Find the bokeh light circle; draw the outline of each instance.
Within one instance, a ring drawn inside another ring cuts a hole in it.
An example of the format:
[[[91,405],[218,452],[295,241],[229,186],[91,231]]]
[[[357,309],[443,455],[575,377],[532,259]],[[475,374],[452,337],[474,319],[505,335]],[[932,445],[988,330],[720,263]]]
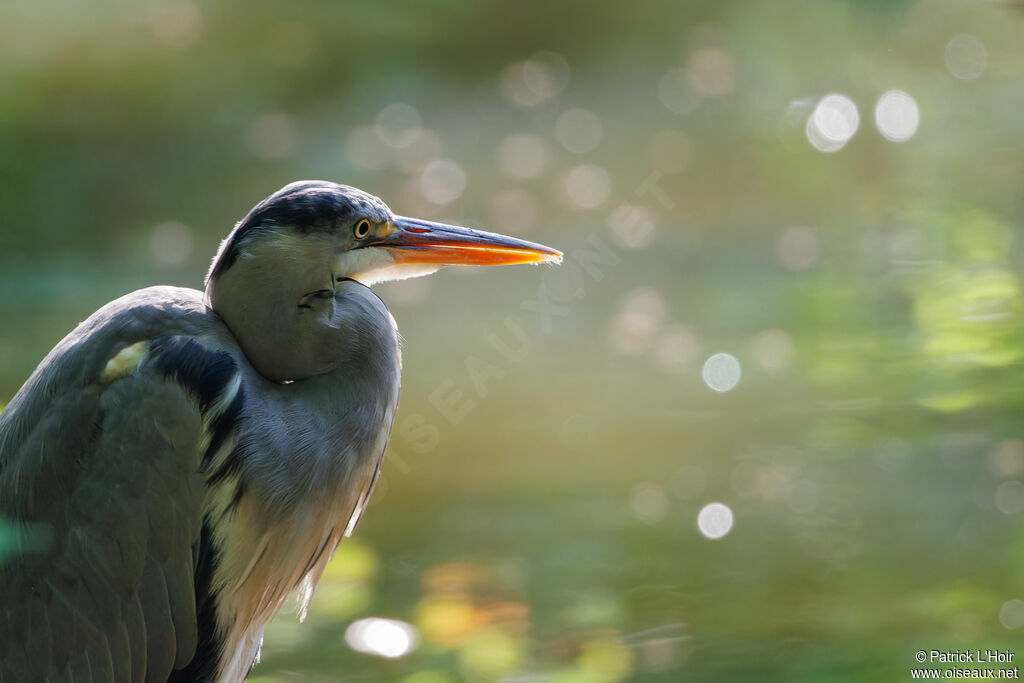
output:
[[[876,103],[875,110],[875,123],[878,130],[887,140],[894,142],[903,142],[912,138],[918,129],[920,118],[919,110],[916,102],[913,97],[901,90],[890,90],[883,94]]]
[[[700,510],[697,520],[697,527],[704,536],[710,539],[720,539],[731,531],[734,519],[731,509],[725,504],[718,502],[713,502],[706,505]]]
[[[1024,510],[1024,482],[1015,479],[1011,479],[1000,484],[997,488],[995,494],[995,502],[997,509],[1005,515],[1014,515]]]
[[[843,94],[828,94],[820,100],[808,118],[805,129],[807,140],[819,151],[829,153],[839,151],[853,137],[859,126],[859,114],[855,103]]]
[[[418,635],[414,627],[407,623],[396,620],[371,617],[358,620],[349,625],[345,632],[345,640],[353,650],[364,653],[386,658],[399,658],[415,649],[418,639]]]
[[[572,168],[566,176],[565,183],[565,191],[571,201],[581,208],[588,209],[598,207],[607,200],[611,192],[611,178],[603,167],[593,164],[584,164]]]
[[[550,51],[541,51],[531,56],[523,65],[523,79],[526,86],[542,98],[548,98],[553,97],[563,91],[569,83],[571,71],[568,63],[560,54]]]
[[[432,203],[442,205],[448,204],[456,200],[464,193],[467,183],[466,173],[460,165],[453,161],[445,159],[433,161],[426,166],[420,179],[420,185],[424,196]]]
[[[947,68],[954,77],[963,80],[973,80],[979,78],[985,71],[987,67],[987,50],[983,42],[975,36],[968,34],[959,34],[950,39],[944,51],[944,61]]]
[[[1012,599],[1004,602],[999,611],[999,620],[1002,626],[1009,630],[1014,630],[1024,626],[1024,601],[1017,599]]]
[[[739,383],[741,375],[741,367],[739,361],[731,354],[720,352],[709,357],[705,362],[702,369],[702,377],[707,386],[717,392],[723,393],[732,390]]]
[[[517,107],[526,108],[536,107],[560,93],[568,84],[571,72],[569,65],[561,55],[553,52],[546,51],[534,54],[530,59],[512,64],[505,69],[500,82],[500,91],[506,100]]]
[[[378,113],[375,123],[375,130],[377,134],[388,146],[399,149],[408,147],[416,142],[420,135],[422,126],[422,120],[417,110],[410,105],[402,102],[396,102],[386,106]]]

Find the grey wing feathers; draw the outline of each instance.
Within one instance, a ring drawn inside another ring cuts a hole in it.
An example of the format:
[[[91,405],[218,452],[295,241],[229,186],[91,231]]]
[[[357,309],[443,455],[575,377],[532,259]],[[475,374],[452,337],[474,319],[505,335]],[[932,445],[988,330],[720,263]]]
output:
[[[158,309],[151,324],[136,325],[142,314],[123,315],[126,324],[118,324],[118,311],[109,312],[103,328],[90,330],[88,345],[71,335],[46,360],[65,367],[38,371],[0,419],[0,533],[16,539],[16,551],[0,558],[0,681],[165,681],[173,669],[190,661],[197,644],[192,549],[200,534],[204,487],[200,472],[202,420],[193,396],[147,365],[105,383],[98,380],[104,360],[135,340],[158,332],[169,311]],[[186,300],[185,311],[199,312]]]

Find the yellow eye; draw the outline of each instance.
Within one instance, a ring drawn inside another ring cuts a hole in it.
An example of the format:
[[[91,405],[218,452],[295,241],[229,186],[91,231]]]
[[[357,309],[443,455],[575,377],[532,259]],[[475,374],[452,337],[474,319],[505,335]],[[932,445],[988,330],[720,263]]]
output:
[[[354,234],[357,239],[361,239],[367,236],[370,230],[370,222],[364,218],[357,222],[354,228]]]

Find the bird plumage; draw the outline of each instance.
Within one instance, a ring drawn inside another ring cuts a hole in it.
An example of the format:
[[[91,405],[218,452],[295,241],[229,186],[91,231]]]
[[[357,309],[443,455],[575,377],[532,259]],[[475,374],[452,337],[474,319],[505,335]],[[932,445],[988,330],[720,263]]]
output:
[[[389,315],[364,286],[365,293],[366,308],[378,311],[377,333],[352,342],[361,347],[339,376],[318,377],[297,396],[288,392],[292,385],[268,381],[253,369],[219,317],[205,306],[201,292],[163,287],[143,290],[105,306],[64,340],[41,367],[82,367],[73,379],[64,373],[37,371],[0,416],[0,515],[9,520],[28,520],[49,537],[46,547],[26,554],[22,563],[0,566],[0,657],[3,671],[22,680],[58,680],[66,669],[99,680],[169,680],[173,666],[183,668],[175,680],[240,680],[253,662],[265,622],[307,576],[306,599],[338,542],[362,511],[383,452],[398,393],[398,338]],[[103,369],[121,350],[139,342],[147,343],[147,352],[133,371],[104,382]],[[24,626],[31,618],[47,622],[46,644]],[[134,670],[115,675],[114,662]]]
[[[557,259],[557,251],[509,238],[393,216],[381,200],[355,189],[318,180],[291,184],[255,206],[222,244],[203,292],[167,286],[140,290],[104,306],[58,343],[0,415],[0,532],[14,539],[12,556],[0,557],[0,681],[241,681],[257,657],[265,624],[297,588],[302,611],[341,538],[351,533],[367,503],[378,474],[399,397],[400,343],[393,317],[364,283],[430,271],[445,263],[517,263]]]

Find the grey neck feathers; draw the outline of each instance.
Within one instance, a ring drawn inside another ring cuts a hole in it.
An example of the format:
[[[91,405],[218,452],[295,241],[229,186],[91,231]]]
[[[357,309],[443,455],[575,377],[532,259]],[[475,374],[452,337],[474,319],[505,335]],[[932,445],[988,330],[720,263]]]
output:
[[[255,369],[271,381],[302,380],[330,373],[343,367],[348,374],[359,369],[385,371],[384,365],[391,364],[397,349],[397,335],[392,318],[378,297],[364,285],[351,280],[334,280],[328,258],[289,258],[283,250],[277,259],[274,252],[240,258],[227,270],[207,284],[207,296],[211,306],[223,319]]]

